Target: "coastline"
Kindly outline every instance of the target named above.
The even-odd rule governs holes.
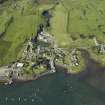
[[[6,83],[4,84],[10,84],[14,82],[21,81],[19,82],[31,81],[36,80],[43,77],[44,76],[49,75],[55,73],[52,69],[53,69],[54,65],[54,59],[55,59],[53,54],[50,54],[49,48],[53,45],[53,47],[56,49],[52,51],[58,51],[58,53],[55,54],[60,56],[58,57],[62,58],[65,57],[61,54],[69,55],[68,54],[71,52],[66,53],[65,52],[65,51],[55,46],[60,45],[58,44],[56,45],[54,38],[55,40],[55,38],[44,30],[46,30],[46,28],[45,29],[42,23],[41,23],[38,28],[37,31],[37,37],[33,35],[32,36],[30,41],[30,38],[26,45],[24,50],[23,48],[21,52],[25,52],[22,55],[22,59],[25,58],[26,59],[25,62],[18,62],[16,61],[17,64],[12,65],[14,70],[11,72],[15,72],[13,78],[6,77]],[[86,57],[84,55],[85,59],[86,60],[84,62],[80,55],[80,51],[78,55],[77,51],[78,52],[77,48],[74,47],[72,52],[71,53],[70,58],[67,56],[67,58],[65,61],[67,60],[67,64],[68,66],[70,63],[70,67],[66,68],[65,65],[56,65],[58,69],[55,69],[56,72],[59,68],[63,70],[66,74],[75,75],[81,75],[86,73],[87,74],[91,74],[92,71],[88,70],[84,70],[89,68],[87,66],[89,62],[87,59],[88,59],[92,60],[95,57],[91,56],[92,59],[88,58],[90,56]],[[39,59],[36,59],[40,61],[40,52],[43,52],[43,48],[45,52],[42,54],[42,60],[44,61],[45,56],[46,58],[46,60],[50,60],[50,62],[51,70],[46,69],[44,63],[42,63],[43,68],[39,68],[35,71],[34,67],[36,67],[36,60],[33,63],[33,58],[37,57],[36,58],[39,57]],[[46,21],[44,20],[46,24],[50,23],[51,18],[50,14],[51,15],[49,11],[44,11],[42,14],[43,17],[49,20],[50,21]],[[18,69],[17,65],[21,67],[22,68],[24,64],[26,64],[25,72],[32,72],[29,74],[23,73],[23,75],[19,76],[18,75],[20,71]],[[40,74],[32,74],[34,69],[34,73],[35,72],[40,69],[43,70],[45,69],[45,71],[39,71],[38,73]],[[28,67],[27,64],[27,59],[32,62],[28,62]],[[35,56],[35,54],[34,51],[37,51],[37,53]],[[49,53],[48,55],[46,54],[45,53],[47,51]],[[49,42],[52,45],[50,46],[49,47]],[[48,45],[46,50],[46,43]],[[35,46],[36,48],[34,50],[33,52],[33,49]],[[2,77],[4,83],[5,78],[4,76],[4,80]],[[72,66],[71,68],[71,63],[72,61]],[[36,42],[40,42],[41,43],[36,43]],[[50,27],[48,26],[46,27],[48,28]],[[84,64],[85,66],[83,69]],[[60,54],[59,51],[59,49],[60,50]],[[17,67],[17,69],[14,68]],[[30,68],[31,66],[32,70]],[[28,70],[26,70],[27,67]],[[43,45],[45,46],[40,46]],[[50,55],[52,56],[47,56]],[[71,59],[72,57],[72,60],[71,60],[70,59]],[[69,58],[69,60],[71,61],[69,61],[68,61]],[[47,13],[47,17],[46,15]],[[37,66],[39,66],[38,64]],[[3,74],[5,74],[4,72]],[[43,42],[45,43],[42,43]],[[34,47],[33,46],[34,44]],[[62,52],[64,53],[61,53]],[[24,54],[24,57],[23,56]],[[94,60],[95,62],[95,59]],[[85,65],[84,63],[85,62]]]
[[[11,80],[13,81],[12,84],[17,83],[21,82],[19,83],[24,82],[33,81],[41,78],[45,76],[50,75],[56,73],[53,71],[48,71],[41,73],[35,76],[30,76],[30,78],[23,78],[25,77],[19,78],[15,78]],[[7,85],[8,85],[8,84],[7,83]]]
[[[99,73],[103,73],[105,71],[105,67],[100,65],[100,63],[99,63],[93,59],[91,57],[89,53],[87,52],[89,51],[83,50],[82,53],[83,58],[85,59],[85,64],[86,66],[83,71],[82,69],[81,72],[77,73],[68,72],[68,69],[63,65],[59,65],[61,64],[57,65],[57,63],[55,66],[56,70],[55,68],[56,71],[55,72],[50,70],[48,70],[44,72],[33,76],[34,75],[30,75],[30,78],[23,78],[25,77],[19,78],[13,78],[11,83],[11,79],[9,83],[8,81],[3,82],[3,84],[8,85],[14,84],[17,83],[33,81],[44,77],[50,75],[54,74],[55,73],[60,71],[61,72],[62,71],[66,74],[64,75],[71,76],[69,75],[75,76],[80,79],[86,78],[86,77],[90,75],[90,76],[95,75],[96,75],[97,71]],[[102,68],[101,69],[101,70],[98,69]]]
[[[44,77],[50,75],[52,75],[60,70],[61,71],[66,72],[64,73],[69,74],[71,73],[67,73],[67,69],[63,66],[61,65],[57,65],[55,66],[56,68],[56,72],[50,71],[51,72],[47,71],[32,77],[32,79],[25,79],[27,78],[21,79],[13,79],[13,84],[16,83],[27,82],[36,80]]]
[[[55,66],[56,68],[56,72],[52,71],[47,71],[39,74],[35,76],[30,76],[30,78],[23,78],[25,77],[21,78],[14,78],[10,81],[13,81],[9,83],[10,82],[6,81],[2,82],[2,84],[9,85],[19,83],[28,82],[36,80],[44,77],[50,75],[52,75],[57,72],[62,71],[66,74],[69,75],[71,75],[71,73],[68,73],[67,67],[66,69],[63,65],[57,65]]]
[[[91,77],[97,74],[98,72],[98,74],[103,73],[104,73],[105,69],[105,67],[100,67],[102,66],[99,67],[97,66],[98,68],[95,67],[96,66],[96,64],[94,65],[94,61],[91,65],[91,63],[87,66],[89,67],[84,68],[86,69],[81,72],[77,74],[68,73],[66,68],[60,65],[57,65],[57,71],[55,72],[62,72],[66,75],[65,76],[69,77],[67,76],[73,76],[80,80],[87,79],[87,77]],[[38,80],[39,79],[44,79],[42,78],[50,75],[53,75],[55,73],[47,73],[45,72],[41,74],[36,76],[31,79],[25,79],[27,78],[23,79],[15,79],[11,80],[14,82],[10,83],[10,84],[5,82],[1,84],[7,85],[10,85],[20,83],[25,83]],[[95,66],[93,67],[91,66],[93,66]]]

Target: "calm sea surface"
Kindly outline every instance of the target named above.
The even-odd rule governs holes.
[[[31,82],[19,84],[14,85],[10,86],[0,86],[0,105],[105,105],[105,82],[104,78],[103,73],[98,75],[99,74],[92,76],[91,75],[85,78],[81,78],[77,76],[64,75],[66,74],[62,72],[58,72],[58,73],[44,77],[38,80]]]

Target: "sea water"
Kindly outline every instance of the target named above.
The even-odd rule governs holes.
[[[12,85],[4,86],[0,86],[0,105],[105,105],[105,93],[104,89],[99,88],[98,89],[96,85],[91,85],[93,84],[89,82],[89,77],[88,80],[83,78],[81,79],[77,76],[67,75],[63,72],[58,72],[54,74],[46,76],[34,81],[25,83],[20,83]],[[101,76],[100,77],[101,79]]]

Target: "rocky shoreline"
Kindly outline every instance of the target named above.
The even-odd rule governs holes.
[[[1,78],[0,79],[0,83],[3,84],[8,85],[13,84],[19,82],[24,82],[33,81],[38,79],[42,77],[48,75],[53,74],[57,71],[50,70],[50,72],[48,69],[47,71],[36,75],[26,75],[16,78],[18,77],[9,78],[5,77],[5,76]]]

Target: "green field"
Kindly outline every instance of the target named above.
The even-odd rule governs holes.
[[[96,36],[99,41],[100,42],[105,43],[105,1],[103,0],[90,0],[92,1],[86,0],[59,0],[59,4],[58,4],[52,9],[51,28],[50,32],[55,38],[60,47],[62,47],[67,48],[70,52],[72,47],[73,48],[84,48],[91,47],[95,45],[91,36]],[[4,65],[16,59],[16,58],[20,51],[25,40],[31,36],[36,33],[37,27],[39,23],[43,21],[42,17],[41,16],[41,12],[44,10],[52,8],[55,4],[56,3],[52,0],[40,0],[36,2],[33,0],[17,0],[14,2],[11,0],[9,0],[0,6],[0,33],[5,31],[4,36],[1,37],[0,42],[0,65]],[[102,63],[105,60],[101,60],[102,59],[104,55],[97,54],[92,52],[92,50],[89,50],[91,55],[94,58],[99,58]],[[13,19],[8,25],[8,23],[10,19],[11,16]]]
[[[63,48],[65,44],[65,46],[70,49],[73,48],[84,48],[91,47],[95,46],[95,44],[92,38],[92,36],[95,36],[98,40],[99,42],[104,43],[105,43],[105,22],[104,24],[105,18],[105,1],[103,0],[91,0],[93,1],[85,0],[60,0],[60,1],[59,5],[57,5],[54,11],[54,15],[52,19],[52,32],[55,36],[60,46],[61,45]],[[105,64],[104,61],[105,61],[104,54],[99,54],[95,53],[91,50],[89,50],[91,57],[100,62]]]
[[[104,8],[105,1],[103,0],[94,0],[90,1],[86,0],[68,0],[61,0],[60,4],[58,5],[54,11],[54,18],[52,20],[52,29],[55,34],[55,37],[58,37],[58,40],[61,40],[60,43],[62,40],[63,38],[67,41],[65,37],[69,38],[68,37],[68,35],[76,39],[79,39],[81,34],[82,35],[87,38],[83,40],[86,40],[86,42],[91,35],[95,35],[99,40],[104,41],[105,35],[104,36],[105,24],[104,25],[105,18],[104,20],[105,12],[105,6]]]
[[[58,5],[55,9],[53,14],[54,16],[51,22],[52,28],[52,33],[54,36],[56,40],[57,38],[57,40],[60,45],[60,46],[65,47],[65,46],[69,46],[69,42],[70,42],[69,36],[67,32],[67,23],[68,25],[67,20],[67,15],[68,15],[65,9],[62,5]]]
[[[16,9],[15,7],[15,10],[12,6],[14,4],[11,4],[11,7],[10,5],[8,9],[7,4],[3,8],[0,20],[0,30],[1,32],[5,30],[5,33],[3,37],[1,38],[0,43],[1,43],[0,46],[0,64],[3,65],[9,63],[11,61],[15,60],[18,54],[21,49],[23,42],[33,34],[35,34],[37,29],[37,25],[38,25],[40,20],[39,13],[38,9],[33,7],[33,5],[28,5],[28,3],[26,3],[26,0],[22,1],[24,2],[19,2],[18,0],[18,4],[21,8]],[[8,27],[6,27],[6,22],[9,16],[12,16],[13,17],[13,21],[10,23]],[[23,13],[21,13],[22,9],[21,11],[22,5],[27,7],[27,8],[24,9]]]

